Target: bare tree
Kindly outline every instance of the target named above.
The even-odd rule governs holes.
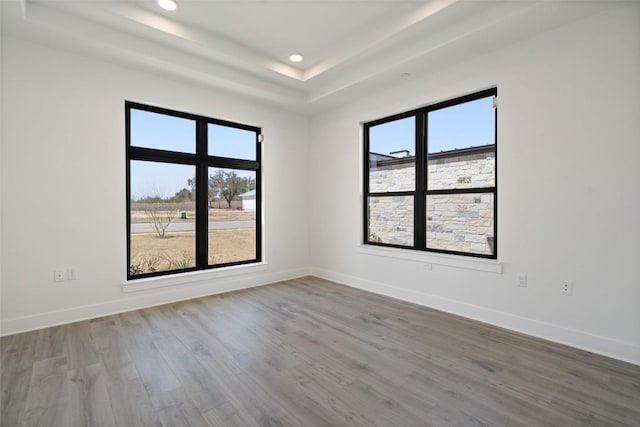
[[[152,220],[156,232],[160,238],[165,238],[167,229],[171,223],[177,216],[177,206],[173,203],[153,203],[144,209],[145,214]]]

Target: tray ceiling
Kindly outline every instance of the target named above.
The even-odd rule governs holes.
[[[397,83],[403,74],[422,75],[453,65],[472,55],[480,55],[615,5],[617,2],[571,1],[469,1],[447,0],[409,1],[347,0],[229,1],[178,0],[178,9],[173,12],[163,11],[152,0],[87,0],[77,1],[3,0],[2,5],[2,33],[76,51],[182,78],[197,83],[309,113],[318,112],[364,94],[376,86]],[[287,57],[294,52],[304,53],[304,61],[295,65]]]

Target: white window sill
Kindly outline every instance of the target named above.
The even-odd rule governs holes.
[[[145,278],[125,281],[122,285],[122,292],[132,292],[184,284],[190,284],[225,277],[245,275],[252,273],[267,271],[267,262],[262,262],[253,264],[246,264],[215,269],[203,270],[196,271],[163,276]]]
[[[455,255],[443,254],[410,250],[397,248],[381,247],[370,245],[358,245],[358,253],[389,258],[394,258],[422,263],[432,265],[442,265],[450,267],[468,269],[499,274],[502,274],[503,268],[503,264],[501,261]]]

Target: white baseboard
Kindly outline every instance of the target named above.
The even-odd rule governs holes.
[[[260,286],[281,281],[302,277],[309,274],[309,270],[304,268],[272,272],[263,272],[232,277],[226,277],[204,282],[200,281],[194,284],[185,284],[178,286],[138,292],[134,294],[122,294],[126,297],[115,300],[32,315],[7,319],[0,321],[0,336],[8,335],[95,318],[184,300]]]
[[[130,311],[148,307],[237,290],[250,288],[305,276],[309,274],[349,286],[429,307],[501,327],[635,364],[640,365],[640,346],[630,343],[512,314],[398,287],[320,268],[301,268],[270,273],[266,272],[239,277],[232,277],[182,286],[137,293],[129,297],[106,302],[53,311],[34,315],[7,319],[0,321],[0,336],[8,335]]]
[[[497,326],[602,355],[634,364],[640,365],[640,346],[635,344],[617,340],[549,323],[454,300],[444,298],[426,293],[404,289],[399,287],[365,279],[320,268],[311,267],[310,271],[311,275],[336,282],[344,285],[414,303]]]

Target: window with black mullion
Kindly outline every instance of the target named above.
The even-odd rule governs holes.
[[[261,190],[259,128],[126,101],[127,177],[127,229],[128,278],[133,279],[224,266],[259,262],[261,258],[260,226]]]
[[[366,171],[365,176],[365,243],[490,258],[496,258],[497,191],[496,181],[496,131],[497,115],[495,99],[497,92],[495,88],[365,124]],[[413,205],[411,212],[406,208],[411,201]],[[408,235],[411,228],[412,240]]]

